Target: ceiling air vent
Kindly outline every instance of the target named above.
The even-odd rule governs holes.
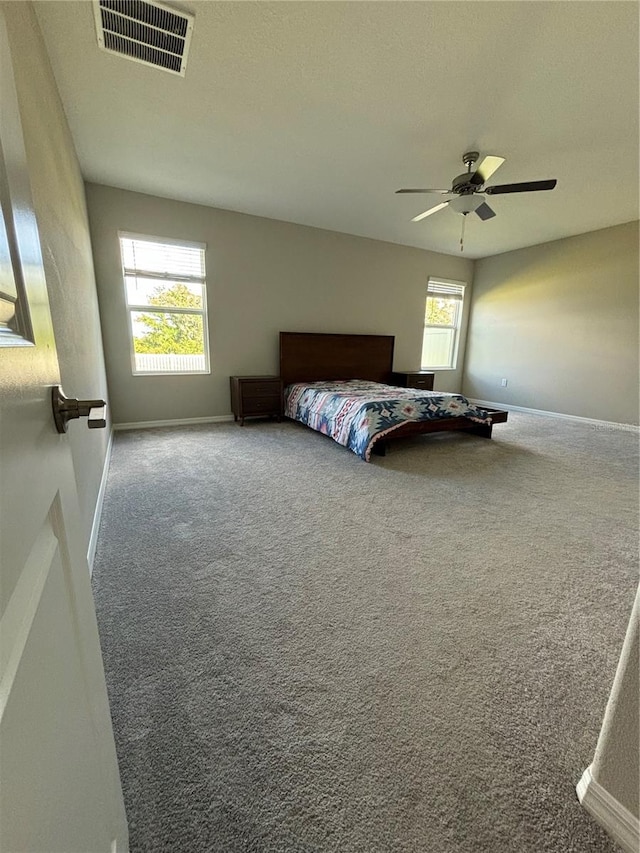
[[[161,3],[142,0],[94,0],[94,12],[99,46],[104,50],[144,64],[163,69],[181,76],[185,76],[187,56],[193,28],[193,16],[170,8]]]

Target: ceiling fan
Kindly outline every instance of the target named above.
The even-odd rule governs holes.
[[[486,187],[484,185],[505,160],[501,156],[486,155],[476,170],[472,169],[479,157],[479,152],[472,151],[464,154],[462,159],[468,171],[456,176],[453,180],[451,189],[422,189],[406,188],[397,190],[396,193],[412,193],[416,194],[431,193],[445,195],[454,194],[455,198],[444,201],[413,217],[412,221],[417,222],[447,207],[465,216],[474,211],[480,219],[484,221],[494,217],[495,213],[485,200],[485,195],[491,195],[537,191],[552,190],[556,185],[556,179],[497,185]]]

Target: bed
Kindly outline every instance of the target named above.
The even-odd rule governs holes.
[[[507,412],[476,407],[461,395],[390,386],[393,364],[394,336],[280,332],[280,373],[284,389],[284,415],[332,438],[350,449],[364,460],[369,462],[372,452],[383,456],[389,441],[431,432],[460,430],[491,439],[493,424],[507,421]]]

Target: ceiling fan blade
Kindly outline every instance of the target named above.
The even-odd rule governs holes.
[[[410,221],[417,222],[427,217],[448,206],[449,201],[445,201],[433,207],[413,218]]]
[[[486,155],[477,169],[474,177],[478,176],[481,183],[486,183],[498,168],[505,162],[505,158],[493,155]]]
[[[488,194],[497,194],[514,193],[534,191],[551,190],[558,184],[556,179],[550,180],[538,181],[499,185],[485,188],[484,192]]]
[[[485,201],[475,210],[475,212],[481,220],[485,221],[491,218],[495,217],[495,213]]]
[[[452,190],[440,189],[428,189],[406,188],[395,191],[396,194],[418,193],[419,194],[426,193],[445,194],[449,194]]]

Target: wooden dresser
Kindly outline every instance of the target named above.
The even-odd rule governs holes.
[[[275,417],[280,420],[282,413],[282,382],[279,376],[230,376],[231,406],[235,421],[239,421],[242,426],[246,417]]]
[[[417,371],[399,372],[392,372],[391,384],[403,387],[407,387],[425,390],[433,390],[434,380],[434,373],[422,370]]]

